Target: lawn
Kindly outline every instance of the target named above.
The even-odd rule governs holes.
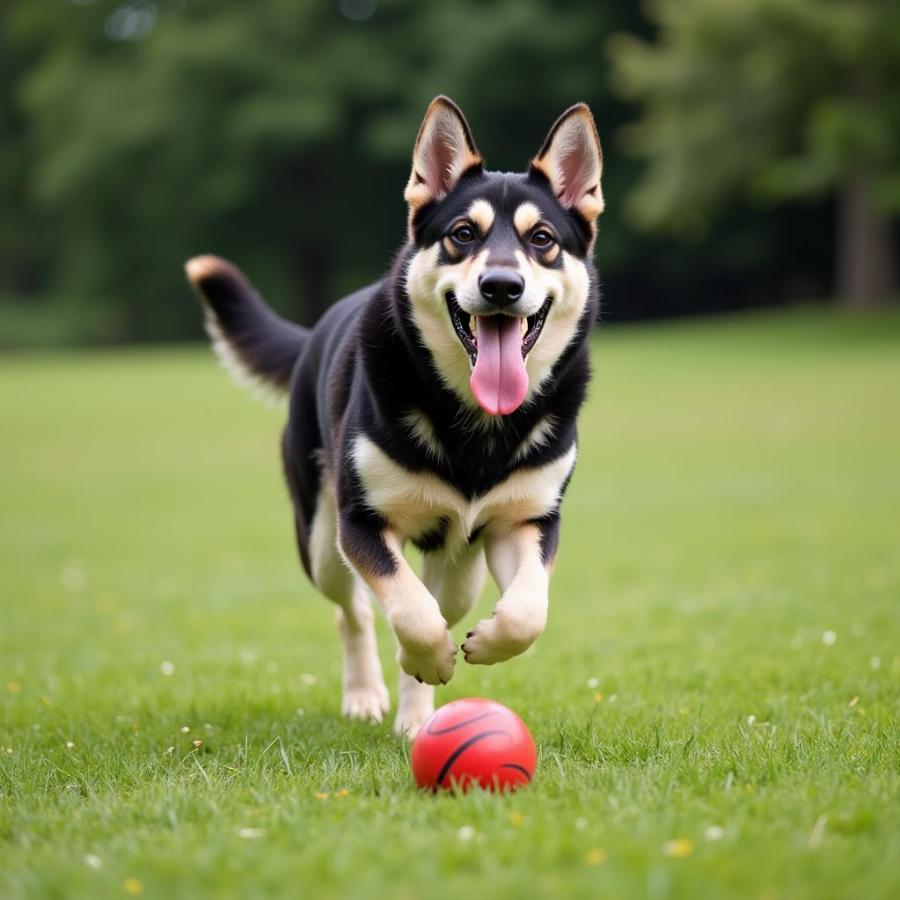
[[[548,628],[532,653],[496,668],[459,666],[438,701],[483,694],[513,706],[530,725],[540,749],[539,774],[530,790],[511,797],[422,795],[410,783],[406,746],[382,727],[340,720],[338,645],[330,608],[301,577],[275,447],[283,413],[260,405],[231,385],[205,348],[10,356],[0,359],[0,889],[1,897],[419,897],[886,898],[900,896],[900,316],[852,317],[810,310],[655,326],[606,328],[595,340],[595,381],[581,431],[580,462],[567,499]],[[490,593],[456,630],[460,638],[495,596]],[[394,675],[391,643],[380,624],[384,665]]]

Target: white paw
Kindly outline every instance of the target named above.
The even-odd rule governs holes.
[[[380,723],[390,708],[390,696],[384,683],[350,687],[345,686],[342,699],[342,713],[346,718],[378,722]]]
[[[393,726],[393,730],[396,735],[404,737],[411,741],[415,738],[422,726],[434,711],[433,703],[426,707],[421,705],[399,708]]]
[[[403,671],[420,681],[430,685],[445,684],[452,678],[457,648],[448,630],[444,627],[437,639],[429,644],[408,644],[400,640],[397,656],[398,661]]]
[[[503,616],[498,614],[491,618],[482,620],[473,630],[467,633],[466,639],[461,647],[466,662],[472,664],[489,665],[505,661],[522,653],[529,648],[539,634],[532,629],[517,627],[506,621]]]
[[[397,713],[394,723],[394,733],[410,740],[414,739],[423,724],[434,712],[435,687],[417,682],[413,678],[401,671],[398,680],[398,696]]]

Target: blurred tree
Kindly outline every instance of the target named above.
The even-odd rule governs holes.
[[[23,173],[27,171],[29,160],[29,138],[26,119],[16,101],[12,87],[37,59],[40,44],[20,28],[28,0],[8,0],[10,5],[7,15],[0,16],[0,137],[0,244],[0,284],[11,296],[26,296],[40,287],[40,269],[43,256],[38,237],[38,227],[33,211],[27,202]]]
[[[649,163],[630,200],[635,220],[646,228],[661,228],[684,235],[707,233],[731,205],[752,202],[769,204],[837,192],[835,293],[848,304],[863,305],[885,300],[898,291],[896,248],[891,218],[900,212],[900,9],[896,0],[658,0],[648,9],[659,30],[652,42],[620,34],[609,44],[618,85],[624,95],[643,104],[640,120],[625,132],[626,147]]]
[[[180,263],[195,252],[215,251],[235,258],[281,309],[306,322],[342,293],[377,278],[404,237],[405,215],[402,197],[414,137],[427,103],[435,93],[449,93],[464,106],[490,165],[522,168],[557,115],[577,98],[593,103],[604,137],[623,115],[598,73],[600,43],[613,30],[635,27],[636,11],[598,8],[591,0],[501,0],[492,4],[460,0],[451,7],[405,0],[270,0],[252,4],[231,0],[76,0],[63,4],[15,0],[9,14],[19,35],[41,48],[20,77],[16,97],[27,125],[28,159],[25,175],[29,201],[40,213],[51,258],[49,284],[80,308],[101,307],[106,338],[169,337],[200,332],[196,310],[188,301]],[[617,226],[613,213],[604,224],[615,249]]]

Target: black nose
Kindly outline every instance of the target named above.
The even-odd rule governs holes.
[[[522,296],[524,289],[524,279],[514,270],[502,268],[485,269],[479,278],[479,288],[484,299],[498,306],[505,306],[515,302]]]

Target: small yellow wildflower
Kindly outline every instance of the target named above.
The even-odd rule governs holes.
[[[144,892],[143,884],[137,879],[133,877],[128,877],[123,883],[123,887],[126,892],[127,893],[132,896],[139,896]]]
[[[694,852],[694,842],[688,838],[677,838],[666,842],[663,846],[662,851],[668,857],[675,859],[680,859],[688,857]]]
[[[606,851],[601,848],[592,848],[586,855],[585,860],[588,866],[599,866],[605,863],[607,856]]]

